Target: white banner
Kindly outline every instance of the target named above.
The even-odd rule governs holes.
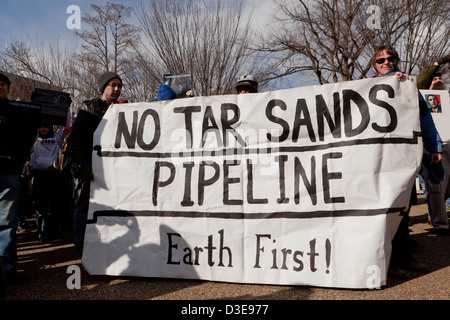
[[[450,142],[450,105],[449,92],[446,90],[419,90],[425,100],[432,116],[436,127],[443,142]]]
[[[108,110],[94,136],[93,167],[95,178],[91,185],[91,199],[82,261],[89,274],[199,279],[229,282],[357,288],[374,288],[385,284],[393,237],[404,210],[408,207],[411,191],[422,157],[422,140],[420,132],[417,90],[413,79],[400,83],[395,76],[253,94],[198,97],[161,102],[115,105]]]

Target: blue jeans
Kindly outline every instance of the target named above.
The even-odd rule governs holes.
[[[20,183],[18,175],[14,174],[0,174],[0,255],[3,262],[4,270],[7,271],[14,268],[17,257],[17,242],[16,233],[18,224],[20,189]]]

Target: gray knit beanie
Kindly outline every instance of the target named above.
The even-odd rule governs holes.
[[[104,73],[99,77],[98,82],[98,86],[100,93],[104,93],[103,92],[106,86],[111,80],[116,78],[120,80],[121,84],[122,82],[121,78],[115,73],[110,71]]]

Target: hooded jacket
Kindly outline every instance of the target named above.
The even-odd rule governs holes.
[[[62,125],[59,130],[55,134],[52,129],[48,134],[44,135],[39,134],[39,135],[34,144],[33,152],[30,159],[30,170],[54,170],[53,163],[59,151],[60,146],[62,141],[62,136],[64,131],[64,127]]]
[[[175,92],[169,85],[165,84],[161,84],[158,89],[157,98],[156,100],[159,101],[172,100],[177,98],[177,94]]]

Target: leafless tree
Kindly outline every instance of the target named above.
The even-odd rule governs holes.
[[[95,15],[86,14],[82,21],[90,27],[76,33],[84,42],[82,45],[82,51],[81,55],[83,59],[97,65],[100,70],[121,73],[121,59],[127,50],[131,43],[138,40],[138,29],[134,26],[126,22],[126,18],[130,17],[131,7],[126,7],[120,4],[116,4],[107,2],[106,4],[101,6],[94,4],[91,5],[91,9],[95,12]]]
[[[118,4],[108,3],[101,6],[91,5],[94,15],[86,14],[83,20],[88,27],[76,33],[83,41],[80,53],[68,53],[67,49],[62,49],[57,41],[50,44],[46,47],[29,41],[19,40],[12,41],[6,45],[3,51],[8,60],[7,64],[13,73],[54,85],[70,92],[73,100],[73,105],[75,109],[80,106],[82,101],[99,95],[97,84],[98,76],[105,71],[113,71],[123,76],[124,81],[132,70],[129,55],[132,42],[139,41],[138,34],[138,28],[126,22],[131,13],[131,8]],[[129,84],[128,88],[133,87]]]
[[[151,72],[162,81],[164,73],[191,73],[191,84],[196,95],[207,95],[228,93],[233,92],[234,84],[240,73],[247,73],[255,71],[249,46],[251,39],[250,17],[243,16],[243,0],[187,0],[183,1],[171,0],[141,0],[134,8],[145,36],[142,43],[145,54],[141,54],[141,58],[156,57],[144,65],[151,66]]]
[[[127,81],[127,74],[131,72],[130,65],[130,59],[131,49],[135,42],[139,42],[139,29],[135,26],[127,22],[130,18],[132,9],[121,4],[116,4],[108,2],[103,5],[92,4],[91,7],[93,14],[86,14],[82,20],[88,27],[80,32],[75,32],[82,40],[81,52],[77,54],[77,58],[74,63],[77,86],[85,100],[99,95],[97,87],[97,80],[101,73],[107,71],[111,71],[115,72],[121,76],[126,84],[124,87],[125,96],[133,85]]]
[[[64,87],[68,84],[65,75],[68,66],[67,59],[70,55],[68,54],[67,50],[61,47],[58,38],[53,42],[49,42],[47,46],[34,42],[29,39],[25,40],[20,40],[14,39],[4,47],[3,53],[8,60],[8,64],[12,71],[23,76],[31,77],[37,80],[59,87]]]
[[[396,1],[366,0],[320,0],[316,1],[300,0],[274,0],[281,11],[276,15],[272,30],[262,37],[258,50],[270,54],[270,79],[296,74],[307,75],[314,75],[320,84],[363,78],[371,68],[371,55],[378,46],[390,44],[396,47],[402,59],[402,70],[412,74],[444,53],[449,43],[449,2],[437,0],[400,0]],[[371,19],[378,19],[379,26],[370,25]]]
[[[56,90],[61,90],[70,93],[75,102],[79,94],[76,83],[76,77],[74,77],[73,60],[74,58],[67,48],[62,46],[58,38],[45,45],[29,40],[13,40],[5,45],[2,51],[6,71],[25,78],[32,79],[46,85],[45,88]],[[32,92],[28,92],[26,95],[30,96]],[[28,91],[34,89],[30,87]]]
[[[130,54],[123,62],[124,69],[126,69],[125,75],[126,77],[124,95],[130,102],[136,102],[151,101],[155,98],[159,84],[160,84],[159,78],[155,76],[154,69],[150,66],[154,64],[150,64],[146,63],[151,59],[143,59],[139,52],[134,54]]]

